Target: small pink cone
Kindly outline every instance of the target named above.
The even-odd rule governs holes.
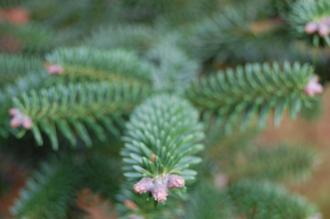
[[[26,117],[24,119],[23,117],[22,126],[26,129],[30,129],[32,126],[32,120],[30,118]]]
[[[60,74],[64,72],[64,70],[62,66],[54,64],[50,65],[47,66],[47,70],[49,74],[54,75]]]
[[[312,76],[314,77],[311,77],[309,81],[305,87],[304,89],[305,93],[309,96],[313,96],[317,94],[319,94],[323,92],[323,88],[321,84],[320,84],[317,76]]]
[[[166,201],[169,194],[169,189],[174,188],[181,188],[185,186],[185,179],[181,176],[173,174],[166,174],[153,179],[148,177],[143,178],[133,186],[134,191],[139,194],[150,192],[156,202],[162,203]]]
[[[178,175],[170,175],[168,176],[168,180],[167,184],[168,188],[181,188],[185,186],[185,181],[183,177]]]
[[[21,126],[21,119],[20,118],[15,116],[15,117],[12,118],[10,122],[10,126],[13,128],[19,128],[17,127]]]
[[[11,115],[10,125],[13,129],[14,128],[22,127],[26,129],[30,129],[32,126],[32,122],[31,118],[30,118],[22,113],[17,109],[15,108],[13,108],[9,110],[9,114]]]
[[[138,182],[135,184],[134,184],[133,188],[136,193],[140,194],[144,193],[149,192],[153,189],[154,185],[153,179],[148,177],[144,177],[146,178],[143,178]]]
[[[309,34],[315,33],[318,29],[318,24],[315,22],[310,22],[306,24],[305,27],[305,32]]]
[[[166,182],[162,179],[158,179],[155,184],[153,189],[152,192],[151,192],[154,199],[156,201],[160,203],[166,202],[168,194],[168,190]]]

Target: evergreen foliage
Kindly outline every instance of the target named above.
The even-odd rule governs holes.
[[[330,3],[326,0],[253,0],[245,2],[234,0],[158,0],[96,0],[42,0],[20,1],[1,1],[0,17],[0,157],[10,156],[13,162],[23,166],[28,179],[12,208],[12,217],[20,219],[64,219],[86,217],[75,214],[80,207],[79,214],[92,212],[79,204],[80,196],[86,189],[97,196],[107,209],[116,212],[111,218],[136,219],[241,219],[312,219],[319,211],[315,205],[283,188],[285,184],[308,179],[320,158],[317,153],[299,143],[295,146],[285,143],[279,145],[263,144],[253,140],[270,124],[267,118],[272,118],[276,127],[287,113],[290,117],[314,117],[322,112],[320,95],[327,84],[330,55],[326,48],[330,43]],[[8,181],[0,165],[0,185]],[[12,187],[11,182],[1,189],[0,196]],[[40,162],[44,163],[38,169],[34,166]]]
[[[12,83],[5,84],[0,91],[0,102],[2,106],[0,113],[0,117],[3,118],[0,122],[0,134],[4,137],[8,137],[8,135],[11,130],[9,125],[8,114],[13,103],[12,101],[14,97],[16,97],[29,90],[49,86],[52,82],[46,82],[48,75],[43,71],[35,71],[37,72],[30,73],[24,76],[18,78]]]
[[[198,114],[185,100],[172,96],[162,95],[164,96],[155,96],[148,100],[134,111],[130,121],[127,125],[127,132],[124,138],[125,146],[122,152],[124,166],[125,176],[134,180],[143,177],[150,177],[154,178],[160,176],[168,174],[178,174],[189,180],[194,179],[196,172],[190,169],[190,166],[200,162],[200,158],[193,155],[204,147],[199,143],[203,138],[202,126],[198,123]]]
[[[310,106],[312,98],[306,95],[304,88],[313,74],[313,68],[308,65],[293,64],[285,63],[281,65],[274,63],[272,64],[249,64],[245,66],[241,66],[234,69],[230,68],[213,75],[203,78],[195,82],[191,87],[187,89],[187,96],[196,106],[203,110],[214,112],[223,124],[228,125],[225,128],[230,130],[234,124],[241,121],[241,128],[244,128],[251,118],[257,115],[259,126],[264,126],[268,115],[273,111],[274,113],[274,123],[278,126],[286,109],[292,117],[296,117],[302,108]]]
[[[129,82],[129,79],[148,82],[151,78],[152,74],[152,69],[146,64],[142,62],[132,53],[123,50],[105,51],[87,48],[65,49],[59,49],[47,56],[47,61],[51,64],[56,64],[62,66],[64,70],[63,75],[68,75],[68,77],[79,78],[102,81],[105,80],[111,81],[118,80],[124,80]]]
[[[83,156],[77,159],[77,156],[73,156],[74,160],[68,156],[60,156],[51,158],[49,162],[42,164],[39,170],[35,172],[21,192],[20,197],[11,210],[17,218],[39,219],[50,218],[58,219],[67,218],[72,208],[75,204],[78,191],[87,187],[107,198],[114,199],[113,194],[118,191],[117,181],[119,173],[116,169],[115,163],[97,152],[89,156]],[[111,170],[111,175],[103,173]],[[99,177],[103,175],[102,179]]]
[[[262,219],[265,218],[275,219],[284,218],[307,218],[312,216],[315,214],[315,210],[313,206],[302,198],[298,196],[291,195],[286,191],[282,188],[278,186],[268,182],[260,182],[248,180],[236,183],[229,188],[229,193],[235,204],[236,208],[239,213],[244,215],[248,218]]]
[[[31,119],[33,123],[31,129],[38,144],[42,146],[43,142],[40,131],[42,131],[49,136],[53,149],[58,149],[59,144],[58,141],[57,132],[61,133],[72,145],[76,145],[76,136],[80,138],[87,145],[91,145],[92,141],[87,126],[95,134],[98,139],[105,140],[106,137],[105,130],[112,131],[116,128],[114,122],[121,122],[123,116],[131,111],[133,107],[137,104],[151,92],[149,88],[136,84],[101,82],[95,82],[93,83],[86,83],[70,84],[66,86],[60,85],[40,90],[39,92],[33,91],[24,94],[14,99],[15,108],[19,110]]]
[[[330,21],[325,22],[323,28],[324,26],[326,30],[324,32],[320,29],[322,19],[330,19],[330,2],[326,0],[300,0],[293,4],[291,12],[288,17],[291,24],[292,28],[296,33],[302,37],[309,39],[314,46],[330,46],[330,35],[329,37],[330,29]],[[309,28],[314,25],[312,24],[316,25],[315,30]]]
[[[70,203],[74,201],[75,193],[75,189],[80,179],[79,173],[72,164],[72,162],[65,159],[54,159],[49,163],[42,164],[40,171],[36,172],[32,178],[27,183],[26,187],[21,193],[20,199],[15,204],[12,210],[14,214],[18,217],[33,219],[59,219],[66,218],[69,208]]]

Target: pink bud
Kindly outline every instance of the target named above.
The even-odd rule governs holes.
[[[184,187],[185,183],[185,181],[183,177],[178,175],[170,175],[168,176],[168,180],[167,184],[168,188],[180,188]]]
[[[30,129],[32,126],[32,120],[28,117],[24,117],[22,121],[22,126],[26,129]]]
[[[330,31],[330,27],[326,24],[321,23],[319,26],[318,30],[319,34],[319,35],[324,37],[329,35]]]
[[[21,118],[15,116],[15,117],[12,118],[10,122],[10,126],[13,128],[19,128],[17,127],[21,126],[22,122],[21,124],[22,121]]]
[[[317,31],[318,29],[318,24],[315,22],[310,22],[306,24],[305,27],[305,31],[306,33],[311,34]]]
[[[63,67],[59,65],[53,64],[52,65],[48,65],[47,68],[47,70],[49,74],[53,74],[55,75],[63,73],[64,71]]]
[[[169,193],[168,189],[173,188],[180,188],[184,187],[185,183],[185,179],[181,176],[172,174],[174,175],[163,175],[153,179],[147,177],[143,178],[133,186],[135,192],[139,194],[150,192],[152,195],[155,201],[162,203],[166,201],[169,194]]]
[[[146,178],[143,178],[133,186],[134,191],[139,194],[140,194],[144,193],[149,192],[153,189],[154,185],[153,179],[148,177],[144,177]]]
[[[32,126],[32,119],[25,115],[17,109],[15,108],[11,108],[13,109],[10,109],[9,113],[11,116],[12,117],[10,122],[10,126],[13,128],[17,128],[22,126],[23,127],[26,129],[30,129]]]
[[[309,81],[305,87],[304,89],[305,93],[309,96],[315,96],[313,95],[321,93],[323,92],[323,88],[321,84],[320,84],[317,76],[312,76],[314,77],[311,77]]]
[[[162,179],[157,179],[153,188],[151,192],[152,192],[152,195],[156,202],[162,203],[166,201],[167,200],[168,192],[167,183]]]

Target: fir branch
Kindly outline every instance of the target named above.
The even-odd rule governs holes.
[[[286,60],[291,58],[289,50],[293,45],[288,37],[282,32],[282,21],[274,18],[266,18],[258,14],[269,6],[263,1],[258,1],[254,4],[248,4],[244,3],[239,5],[228,7],[194,24],[188,31],[188,35],[183,37],[183,44],[188,53],[202,62],[207,62],[214,61],[221,64],[264,61],[273,60]]]
[[[157,89],[164,90],[174,90],[179,92],[183,91],[190,81],[194,79],[199,69],[199,65],[196,61],[189,58],[187,56],[181,49],[176,46],[179,35],[178,33],[168,33],[162,29],[152,29],[151,27],[139,25],[122,25],[120,26],[111,26],[100,31],[94,34],[92,38],[87,40],[87,44],[102,49],[106,48],[113,49],[123,48],[127,50],[131,50],[136,52],[153,67],[153,72],[152,77],[154,85]],[[93,77],[95,77],[95,73],[99,74],[95,71]],[[109,35],[113,36],[109,39]],[[162,33],[164,36],[161,37]]]
[[[111,216],[128,219],[185,218],[307,219],[316,218],[316,209],[312,204],[272,183],[258,180],[283,181],[301,179],[309,175],[316,158],[312,150],[287,146],[260,148],[249,142],[271,114],[277,126],[286,112],[295,118],[298,114],[316,115],[318,96],[324,90],[310,65],[292,64],[249,64],[198,78],[198,72],[208,73],[210,69],[217,69],[242,63],[292,60],[296,59],[314,63],[320,73],[327,69],[327,51],[319,49],[330,44],[329,3],[325,0],[253,0],[243,3],[239,0],[121,0],[30,0],[5,0],[4,6],[13,8],[0,9],[0,51],[15,53],[36,53],[41,56],[58,45],[63,46],[46,55],[44,70],[42,61],[35,57],[0,55],[0,134],[9,138],[3,139],[9,147],[38,161],[42,156],[47,162],[31,177],[12,210],[14,217],[28,219],[62,219],[83,217],[76,207],[96,216],[98,209],[86,205],[100,200],[113,210],[103,198],[116,202],[118,213]],[[197,173],[194,165],[203,160],[197,155],[204,146],[214,144],[218,147],[209,147],[202,164],[197,185],[190,186]],[[50,159],[43,153],[53,153],[52,148],[68,153],[67,144],[74,147],[74,153],[55,159]],[[313,48],[290,36],[290,26],[299,38],[305,38],[319,47]],[[229,136],[227,132],[242,130],[253,126],[254,132]],[[31,145],[31,140],[50,147],[37,149],[23,146]],[[21,142],[9,137],[8,132],[24,138]],[[88,190],[99,194],[85,199]],[[111,137],[121,136],[126,127],[123,139]],[[93,145],[90,149],[82,147]]]
[[[48,76],[45,72],[40,69],[44,68],[42,66],[41,60],[35,57],[31,57],[20,55],[10,55],[0,54],[0,77],[1,79],[0,86],[2,86],[0,90],[0,104],[3,106],[0,110],[0,118],[2,118],[0,121],[0,135],[5,137],[8,135],[9,125],[7,118],[8,116],[8,112],[12,104],[12,99],[23,92],[33,88],[36,89],[42,86],[46,86],[47,82]]]
[[[66,159],[53,159],[52,161],[42,165],[40,170],[36,172],[28,182],[25,187],[21,192],[20,198],[16,202],[12,210],[13,214],[18,218],[35,219],[65,219],[67,216],[70,204],[75,198],[76,187],[80,179],[80,172],[73,166],[71,162]]]
[[[76,136],[82,139],[85,144],[90,145],[92,142],[89,129],[94,133],[99,140],[104,140],[106,135],[105,130],[112,132],[116,132],[116,128],[115,121],[122,121],[122,116],[130,112],[136,104],[149,95],[151,88],[143,85],[137,84],[99,82],[91,83],[86,83],[70,84],[67,86],[59,85],[37,91],[32,91],[25,93],[14,99],[14,107],[23,115],[31,119],[31,127],[24,128],[31,128],[36,140],[39,145],[43,144],[41,132],[44,132],[50,139],[54,149],[58,149],[58,139],[57,132],[61,133],[72,145],[76,145]]]
[[[299,37],[309,39],[311,43],[315,46],[330,46],[330,2],[327,0],[300,0],[292,5],[291,13],[287,17],[291,25],[292,29],[296,32]]]
[[[198,122],[198,113],[191,107],[189,103],[182,99],[174,96],[163,95],[161,96],[156,96],[148,100],[134,111],[130,121],[127,125],[127,133],[124,138],[125,146],[122,152],[125,176],[131,181],[136,182],[136,180],[141,179],[134,187],[137,193],[145,193],[144,189],[145,183],[150,184],[154,191],[150,191],[154,196],[155,200],[161,202],[166,200],[167,192],[167,187],[182,187],[185,180],[193,180],[197,172],[190,169],[190,166],[201,161],[199,157],[192,156],[204,147],[199,143],[202,139],[204,135],[201,126]],[[161,184],[158,186],[164,186],[161,197],[157,197],[156,191],[158,188],[156,184]],[[170,186],[172,177],[175,183]]]
[[[134,82],[135,81],[150,83],[152,75],[152,69],[149,65],[138,59],[138,57],[134,55],[134,53],[123,50],[106,51],[88,48],[77,48],[69,49],[63,48],[55,51],[47,56],[47,61],[51,64],[55,64],[60,66],[63,68],[63,72],[58,73],[61,75],[79,79],[86,81],[86,80],[101,81],[106,80],[110,81],[119,80],[129,82],[130,80]]]
[[[29,74],[18,79],[14,83],[6,85],[0,92],[0,102],[2,106],[0,113],[0,118],[2,118],[0,121],[0,135],[7,138],[10,130],[8,118],[8,113],[13,104],[12,99],[30,90],[35,89],[39,89],[42,87],[46,87],[52,84],[55,81],[48,81],[49,77],[44,71],[38,71]]]
[[[36,71],[28,74],[22,77],[17,79],[12,83],[5,86],[3,88],[0,93],[0,100],[1,104],[11,102],[11,99],[29,90],[40,88],[45,86],[46,87],[51,85],[56,82],[54,81],[50,81],[47,73],[43,71]]]
[[[237,122],[241,121],[241,128],[245,128],[250,120],[256,116],[258,117],[258,123],[261,127],[265,125],[268,114],[272,111],[274,112],[274,124],[278,126],[284,113],[287,108],[291,117],[295,118],[302,108],[311,106],[314,93],[310,93],[311,84],[315,79],[313,75],[313,68],[308,65],[293,64],[285,63],[282,66],[276,63],[270,64],[250,64],[232,69],[228,69],[224,71],[220,71],[216,74],[201,79],[193,83],[187,91],[187,96],[191,101],[195,105],[202,110],[215,113],[222,124],[226,125],[225,130],[230,131]],[[322,91],[320,85],[315,84],[319,88],[318,92]]]
[[[267,182],[261,182],[250,180],[244,180],[246,181],[241,181],[233,185],[229,188],[229,193],[236,207],[238,215],[244,214],[246,218],[251,219],[276,219],[298,218],[301,219],[308,218],[312,216],[316,213],[315,207],[304,199],[299,196],[290,194],[281,187]]]

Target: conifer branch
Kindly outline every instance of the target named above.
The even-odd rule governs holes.
[[[70,161],[63,159],[53,159],[51,162],[43,164],[40,171],[36,172],[32,178],[27,183],[26,187],[22,190],[19,198],[12,209],[13,214],[18,218],[35,219],[63,219],[67,218],[69,208],[71,203],[75,197],[76,187],[80,179],[80,174]]]
[[[245,2],[240,5],[236,5],[232,7],[226,7],[214,14],[201,20],[193,25],[188,33],[188,40],[184,39],[183,44],[190,55],[203,62],[207,62],[214,61],[221,64],[253,62],[259,61],[278,60],[286,60],[291,57],[288,48],[293,46],[289,43],[291,39],[281,33],[282,21],[275,18],[267,18],[259,16],[258,11],[267,8],[267,1],[258,1],[252,5]]]
[[[267,182],[260,182],[252,180],[245,180],[237,183],[233,185],[229,188],[229,194],[233,201],[236,207],[237,213],[245,215],[246,218],[262,219],[266,218],[273,219],[302,218],[308,218],[312,216],[316,213],[315,207],[300,196],[290,194],[285,190],[281,187],[271,183]]]
[[[132,82],[136,81],[150,84],[152,76],[152,68],[141,60],[131,52],[128,52],[124,50],[119,50],[109,51],[87,48],[83,48],[67,49],[63,48],[55,51],[47,56],[47,60],[50,65],[57,65],[62,68],[57,74],[60,76],[66,76],[70,78],[83,80],[102,81],[106,80],[111,81],[121,81]]]
[[[295,118],[302,108],[312,106],[312,102],[315,94],[322,92],[322,86],[318,84],[317,79],[313,74],[313,68],[309,65],[305,65],[284,63],[284,65],[274,64],[249,64],[232,69],[230,68],[224,71],[220,71],[216,74],[201,79],[193,83],[187,90],[187,96],[190,101],[201,110],[215,113],[222,124],[226,126],[225,129],[231,130],[236,123],[241,121],[241,128],[244,128],[251,120],[257,116],[259,126],[264,126],[268,115],[273,111],[275,126],[279,124],[284,113],[287,109],[291,117]]]
[[[300,0],[292,5],[291,13],[287,17],[290,23],[292,28],[300,38],[304,38],[308,40],[315,46],[330,46],[330,2],[327,0]]]
[[[127,115],[134,107],[137,104],[150,94],[151,88],[146,86],[135,83],[135,84],[99,82],[91,83],[86,83],[70,84],[66,86],[59,85],[37,91],[33,91],[27,92],[14,99],[14,109],[19,110],[18,116],[14,114],[12,118],[12,123],[20,114],[30,119],[32,124],[28,127],[24,126],[24,121],[15,127],[23,126],[24,129],[31,129],[38,144],[42,146],[43,142],[41,132],[45,133],[50,139],[53,148],[58,150],[58,139],[57,132],[61,133],[72,145],[76,145],[77,141],[76,137],[79,137],[85,144],[90,145],[92,142],[89,132],[94,133],[99,140],[104,140],[106,136],[105,131],[116,132],[116,121],[121,121],[123,115]]]
[[[153,97],[136,109],[131,117],[130,121],[127,125],[127,132],[124,138],[125,146],[122,152],[125,176],[131,181],[135,182],[134,189],[138,194],[150,192],[156,201],[160,202],[164,202],[167,197],[169,188],[180,188],[184,186],[186,180],[193,180],[197,172],[190,169],[192,165],[200,162],[200,158],[193,156],[196,152],[200,151],[203,147],[200,143],[204,135],[201,126],[198,122],[198,113],[192,108],[188,102],[180,98],[173,96],[164,95]]]

